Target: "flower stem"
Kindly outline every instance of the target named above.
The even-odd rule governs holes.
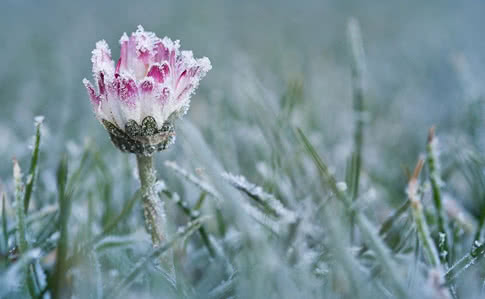
[[[137,155],[137,160],[139,176],[141,184],[140,191],[140,195],[142,196],[144,212],[145,222],[146,227],[151,236],[153,247],[157,248],[163,245],[167,238],[166,219],[163,206],[158,194],[155,189],[156,179],[156,172],[153,166],[153,156]],[[173,256],[171,252],[168,252],[161,256],[161,265],[164,269],[171,283],[174,284],[175,277],[173,265]]]

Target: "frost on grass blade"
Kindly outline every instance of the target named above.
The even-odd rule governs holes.
[[[446,272],[444,276],[447,283],[449,283],[456,279],[459,275],[477,262],[484,257],[485,253],[485,243],[481,244],[482,243],[474,244],[474,247],[470,253],[464,256],[459,260]]]
[[[273,195],[265,192],[262,187],[258,186],[247,181],[245,177],[241,176],[237,176],[227,172],[224,172],[222,175],[224,179],[228,181],[232,186],[241,191],[254,200],[257,204],[262,209],[264,213],[269,213],[274,216],[279,218],[283,221],[290,223],[294,222],[297,216],[291,211],[284,207],[280,201],[276,199]]]
[[[282,224],[276,219],[272,216],[268,214],[263,212],[259,209],[256,208],[248,203],[242,203],[241,205],[247,214],[257,222],[263,226],[267,228],[272,232],[277,235],[279,235],[283,232],[283,228],[279,225]]]
[[[120,236],[107,236],[97,243],[95,245],[95,249],[98,251],[102,251],[106,249],[113,248],[122,248],[131,246],[135,244],[140,241],[141,241],[139,237],[135,234],[136,235]]]
[[[30,213],[28,217],[26,218],[25,222],[28,226],[29,225],[38,221],[40,221],[53,214],[57,212],[58,210],[58,205],[54,204],[53,205],[49,205],[44,207],[40,210],[35,212]],[[13,233],[17,230],[18,225],[16,224],[9,227],[7,231],[9,235]]]
[[[29,205],[32,192],[34,187],[37,170],[37,167],[39,155],[39,149],[40,145],[41,133],[42,124],[44,120],[44,116],[35,116],[35,121],[36,133],[34,138],[33,149],[28,177],[27,178],[27,182],[25,190],[24,199],[24,209],[27,213]]]
[[[208,295],[208,298],[213,299],[225,298],[229,298],[230,295],[233,294],[236,288],[236,279],[235,275],[232,275],[228,280],[224,281],[223,281],[217,286],[210,291]]]
[[[219,193],[210,185],[206,182],[189,173],[184,169],[179,166],[176,162],[172,161],[165,161],[165,165],[173,170],[179,175],[193,184],[203,191],[207,193],[217,200],[221,200],[221,197]]]
[[[1,216],[2,214],[2,221],[1,219],[2,225],[3,245],[5,251],[9,250],[8,249],[8,231],[7,226],[8,228],[8,223],[6,207],[6,196],[4,192],[1,192],[0,197],[0,198],[2,201],[2,211]]]

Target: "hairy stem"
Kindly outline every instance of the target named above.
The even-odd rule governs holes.
[[[166,220],[163,205],[155,189],[156,177],[156,172],[153,166],[153,159],[151,156],[137,155],[138,172],[141,184],[140,193],[143,203],[145,222],[146,227],[152,238],[153,247],[157,248],[161,246],[166,242],[167,234]],[[171,252],[168,252],[160,257],[161,264],[167,275],[169,280],[173,285],[175,277],[173,265],[173,257]]]

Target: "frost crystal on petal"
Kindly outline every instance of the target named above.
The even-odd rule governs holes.
[[[114,66],[113,61],[111,58],[111,51],[108,45],[105,40],[101,40],[96,43],[96,48],[92,52],[92,56],[91,60],[93,64],[93,72],[95,75],[100,72],[105,72],[111,75],[114,70]]]
[[[159,42],[159,38],[152,32],[148,32],[144,31],[144,28],[140,25],[139,24],[136,31],[133,35],[135,36],[136,46],[137,51],[141,53],[148,51],[149,52],[153,51],[154,48],[157,42]]]

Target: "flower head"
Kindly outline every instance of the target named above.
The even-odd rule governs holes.
[[[103,40],[96,43],[96,47],[92,53],[93,75],[96,88],[86,79],[82,80],[86,87],[97,118],[109,132],[112,141],[120,150],[139,154],[150,155],[156,151],[163,150],[174,141],[175,135],[173,123],[174,119],[185,114],[188,109],[191,97],[200,81],[211,68],[210,60],[206,57],[198,59],[194,58],[192,52],[179,50],[179,40],[173,41],[167,37],[160,39],[152,32],[145,31],[141,25],[129,38],[125,32],[120,40],[121,49],[119,61],[115,64],[111,57],[111,52],[107,43]]]

